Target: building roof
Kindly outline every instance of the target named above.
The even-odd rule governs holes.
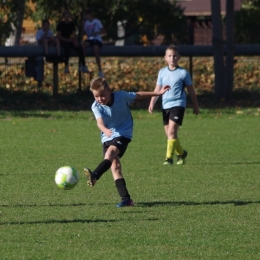
[[[187,16],[211,16],[211,1],[209,0],[175,0],[177,4],[184,8],[184,15]],[[241,9],[242,4],[243,0],[234,0],[234,10],[236,11]],[[221,14],[224,15],[226,10],[226,0],[220,0],[221,4]]]

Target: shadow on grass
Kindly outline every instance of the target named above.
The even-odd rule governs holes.
[[[92,204],[80,203],[74,203],[72,204],[45,204],[41,205],[37,204],[14,204],[14,205],[12,204],[8,205],[6,204],[0,205],[2,207],[74,207],[90,205]]]
[[[19,91],[13,92],[0,88],[0,110],[11,111],[16,115],[20,115],[18,111],[42,110],[46,110],[57,111],[55,110],[71,111],[90,110],[91,105],[94,100],[92,93],[88,90],[81,91],[80,93],[69,93],[59,94],[58,98],[54,98],[50,95],[46,93],[40,92],[35,92]],[[48,117],[48,115],[39,115],[43,117]],[[1,111],[0,114],[1,117]]]
[[[55,220],[37,221],[20,221],[4,222],[0,222],[0,225],[21,225],[26,224],[28,225],[33,224],[54,224],[56,223],[61,224],[78,223],[105,223],[114,222],[117,220],[106,220],[98,219],[94,220],[84,219],[75,219],[71,220]]]
[[[229,201],[216,201],[202,202],[182,201],[164,201],[144,202],[139,202],[135,205],[145,207],[168,206],[191,206],[212,205],[221,205],[232,204],[235,206],[242,206],[250,204],[260,204],[260,201],[241,201],[231,200]],[[25,207],[23,208],[30,207],[69,207],[90,206],[95,204],[77,203],[73,203],[71,204],[49,204],[51,205],[45,204],[40,205],[38,204],[9,204],[11,205],[4,204],[0,205],[0,207],[11,207],[9,208],[16,207]],[[99,205],[110,205],[110,203],[99,203]]]
[[[215,163],[213,162],[202,162],[198,163],[192,163],[189,165],[249,165],[260,164],[260,162],[232,162],[234,163],[230,162],[218,162],[220,163],[216,162]]]
[[[16,115],[20,115],[18,111],[39,110],[49,110],[53,111],[57,110],[70,111],[79,111],[90,110],[92,104],[94,100],[92,93],[88,89],[75,93],[61,93],[58,98],[54,98],[49,94],[45,93],[42,91],[35,92],[21,91],[11,91],[0,87],[0,118],[1,116],[1,111],[9,111]],[[226,100],[216,100],[212,92],[201,92],[198,96],[199,106],[202,108],[220,108],[249,107],[260,107],[260,91],[256,89],[254,90],[234,90],[232,100],[224,101]],[[149,105],[150,99],[135,102],[131,109],[147,109]],[[161,109],[161,102],[157,101],[155,109]],[[188,95],[187,102],[187,107],[191,107],[191,102]],[[48,117],[48,115],[38,115],[35,116]]]
[[[252,204],[259,204],[260,202],[260,201],[239,201],[232,200],[228,201],[220,201],[202,202],[183,201],[175,201],[169,202],[164,201],[148,202],[140,202],[139,201],[138,206],[148,207],[167,206],[193,206],[212,205],[221,205],[232,204],[235,206],[242,206]]]

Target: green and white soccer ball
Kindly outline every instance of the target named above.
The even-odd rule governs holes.
[[[55,182],[59,188],[61,188],[67,190],[73,189],[77,184],[79,180],[79,175],[77,171],[77,170],[72,167],[68,166],[63,166],[56,171],[55,178]]]

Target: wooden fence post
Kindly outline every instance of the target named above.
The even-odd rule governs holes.
[[[58,63],[59,62],[55,61],[53,63],[53,97],[56,98],[58,97],[58,82],[59,84],[58,75]]]

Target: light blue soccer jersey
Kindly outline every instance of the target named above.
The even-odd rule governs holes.
[[[159,71],[156,85],[164,86],[169,85],[171,88],[163,94],[162,99],[162,107],[163,109],[167,109],[178,106],[185,107],[186,107],[186,93],[183,89],[187,86],[192,85],[192,83],[190,75],[187,70],[180,67],[178,67],[174,70],[170,70],[168,66],[163,68]]]
[[[130,103],[134,101],[136,97],[136,92],[117,91],[119,92],[113,92],[114,100],[112,106],[102,105],[96,101],[93,103],[91,108],[93,112],[96,119],[101,117],[103,119],[105,126],[113,132],[112,136],[108,137],[101,131],[101,142],[103,143],[107,141],[111,140],[117,137],[122,136],[131,139],[133,132],[133,121],[129,106]]]

